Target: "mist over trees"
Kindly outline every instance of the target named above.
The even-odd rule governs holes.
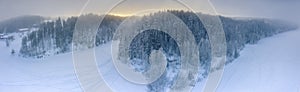
[[[38,26],[38,24],[40,24],[44,19],[45,21],[45,18],[40,16],[28,15],[26,16],[22,16],[14,18],[9,19],[2,21],[0,21],[0,34],[3,33],[3,34],[6,33],[18,32],[20,30],[18,29],[25,28],[29,28],[33,26]]]

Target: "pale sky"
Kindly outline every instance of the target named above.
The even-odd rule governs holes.
[[[241,17],[245,16],[250,17],[260,17],[283,18],[299,18],[300,14],[300,0],[210,0],[215,9],[218,14],[229,16],[236,16]],[[0,0],[0,21],[6,19],[17,16],[26,15],[56,16],[64,16],[79,15],[81,11],[87,2],[87,0]],[[119,14],[128,15],[137,11],[148,9],[154,9],[153,7],[160,9],[183,9],[182,5],[177,3],[170,0],[128,0],[123,3],[113,10],[113,12]],[[117,3],[120,0],[90,0],[86,7],[85,11],[97,13],[103,13]],[[209,5],[201,2],[204,0],[181,0],[188,2],[191,6],[189,7],[200,7],[195,11],[205,12],[206,10],[213,11],[208,9]]]

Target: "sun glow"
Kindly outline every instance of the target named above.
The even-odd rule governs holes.
[[[122,14],[114,13],[110,13],[108,14],[116,16],[125,17],[132,16],[132,14]]]

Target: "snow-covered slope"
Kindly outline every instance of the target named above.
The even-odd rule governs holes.
[[[16,48],[20,48],[21,41],[20,43],[21,38],[17,37],[15,41],[12,42],[10,47],[6,47],[5,41],[0,41],[0,58],[1,56],[0,65],[0,92],[82,92],[81,88],[76,76],[73,66],[72,53],[61,54],[41,59],[27,58],[18,57],[17,55],[11,55],[11,49]],[[106,81],[115,91],[132,92],[136,91],[141,92],[146,92],[146,85],[136,85],[129,82],[124,79],[119,75],[115,69],[111,60],[111,56],[110,52],[111,48],[111,44],[109,43],[95,49],[98,56],[97,61]],[[88,51],[82,51],[83,54]],[[13,34],[16,36],[17,34]]]
[[[274,37],[267,38],[260,41],[255,45],[249,45],[241,52],[241,56],[232,63],[226,66],[224,74],[221,82],[218,88],[218,92],[300,92],[300,71],[299,73],[300,67],[300,30],[296,30],[298,31],[293,31],[273,36]]]

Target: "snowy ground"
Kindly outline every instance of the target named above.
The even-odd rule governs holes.
[[[261,40],[257,45],[249,45],[241,52],[241,56],[232,63],[226,66],[222,81],[221,81],[217,91],[220,92],[300,92],[300,72],[299,74],[300,66],[300,30],[298,31],[293,31],[284,33],[268,38]],[[19,48],[20,40],[17,39],[10,47],[5,47],[5,42],[0,41],[0,92],[80,92],[82,91],[76,78],[72,62],[72,54],[70,53],[62,54],[41,59],[26,59],[11,55],[10,54],[11,48]],[[123,79],[116,71],[111,62],[110,53],[110,44],[106,44],[106,45],[96,48],[96,53],[98,63],[104,77],[104,78],[113,89],[118,92],[141,92],[146,90],[145,86],[132,84]],[[201,90],[201,86],[197,86],[194,91]],[[198,84],[203,85],[203,82]]]
[[[16,55],[11,55],[11,49],[15,49],[17,52],[20,47],[21,40],[18,35],[14,34],[16,39],[11,45],[10,47],[6,47],[5,42],[0,40],[0,55],[1,59],[0,60],[0,92],[73,92],[77,91],[77,92],[81,91],[80,87],[78,83],[75,75],[73,69],[71,54],[63,54],[46,58],[47,59],[38,59],[40,60],[33,59],[29,59],[21,58]]]

